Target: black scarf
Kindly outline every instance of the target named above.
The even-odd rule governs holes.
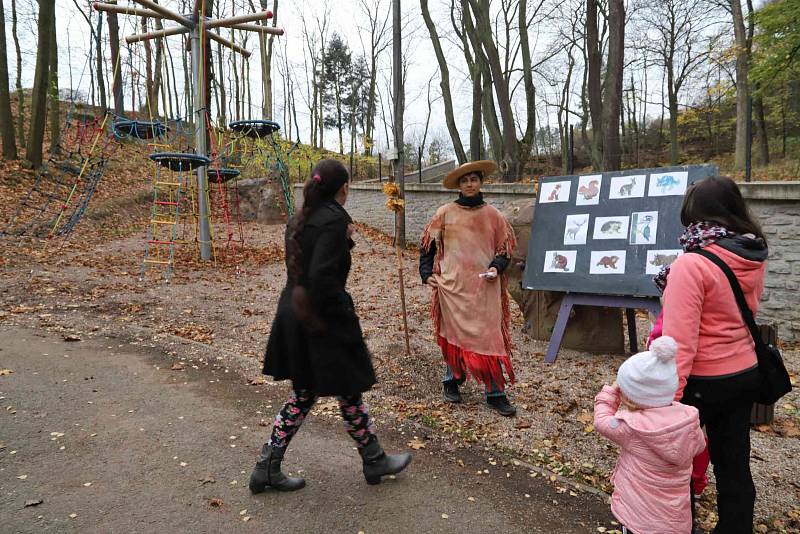
[[[472,197],[466,197],[461,193],[459,193],[459,198],[455,202],[461,206],[466,207],[477,207],[482,205],[485,203],[483,199],[482,193],[479,192],[478,194]]]

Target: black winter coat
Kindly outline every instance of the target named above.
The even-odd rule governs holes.
[[[352,299],[345,289],[351,265],[350,250],[354,243],[347,237],[347,229],[352,220],[346,211],[334,200],[321,206],[310,214],[298,239],[302,253],[302,272],[298,284],[306,289],[312,310],[320,324],[310,325],[300,320],[292,296],[296,285],[288,282],[281,295],[266,350],[263,373],[278,380],[291,379],[294,388],[310,390],[319,395],[352,395],[367,391],[375,382],[375,375]]]

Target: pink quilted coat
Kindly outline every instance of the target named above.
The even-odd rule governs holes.
[[[685,534],[691,532],[690,478],[692,470],[692,458],[705,449],[705,439],[699,424],[699,414],[696,408],[675,402],[668,406],[635,411],[619,410],[620,393],[618,388],[605,385],[595,399],[594,426],[599,433],[620,446],[620,455],[612,477],[614,488],[611,507],[615,517],[630,530],[638,534]]]

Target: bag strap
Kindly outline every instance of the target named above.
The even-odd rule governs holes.
[[[727,264],[717,255],[705,249],[695,249],[688,252],[700,255],[704,257],[719,267],[726,276],[733,292],[743,319],[750,332],[756,346],[764,346],[765,344],[758,328],[755,322],[752,312],[747,303],[741,286],[736,276]]]

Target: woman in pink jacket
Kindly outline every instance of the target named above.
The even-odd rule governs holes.
[[[753,404],[758,392],[759,378],[754,344],[742,317],[729,283],[723,272],[709,260],[697,254],[687,253],[678,258],[667,271],[655,278],[663,288],[663,334],[674,338],[678,346],[676,358],[679,382],[676,398],[699,409],[701,423],[706,429],[710,456],[716,479],[718,519],[714,534],[752,533],[755,490],[749,466],[750,450],[749,420]],[[736,275],[752,313],[756,312],[762,291],[768,251],[762,230],[750,213],[736,184],[728,178],[710,177],[688,187],[681,211],[681,221],[687,228],[680,241],[686,251],[702,248],[720,257]]]
[[[690,496],[688,492],[693,457],[705,448],[705,439],[699,424],[698,409],[674,401],[678,380],[675,358],[677,345],[671,337],[662,337],[653,341],[649,351],[632,356],[620,367],[615,386],[605,386],[595,399],[594,424],[598,432],[620,446],[620,455],[612,477],[614,488],[611,506],[614,515],[624,526],[622,531],[638,534],[688,534],[693,530]]]

